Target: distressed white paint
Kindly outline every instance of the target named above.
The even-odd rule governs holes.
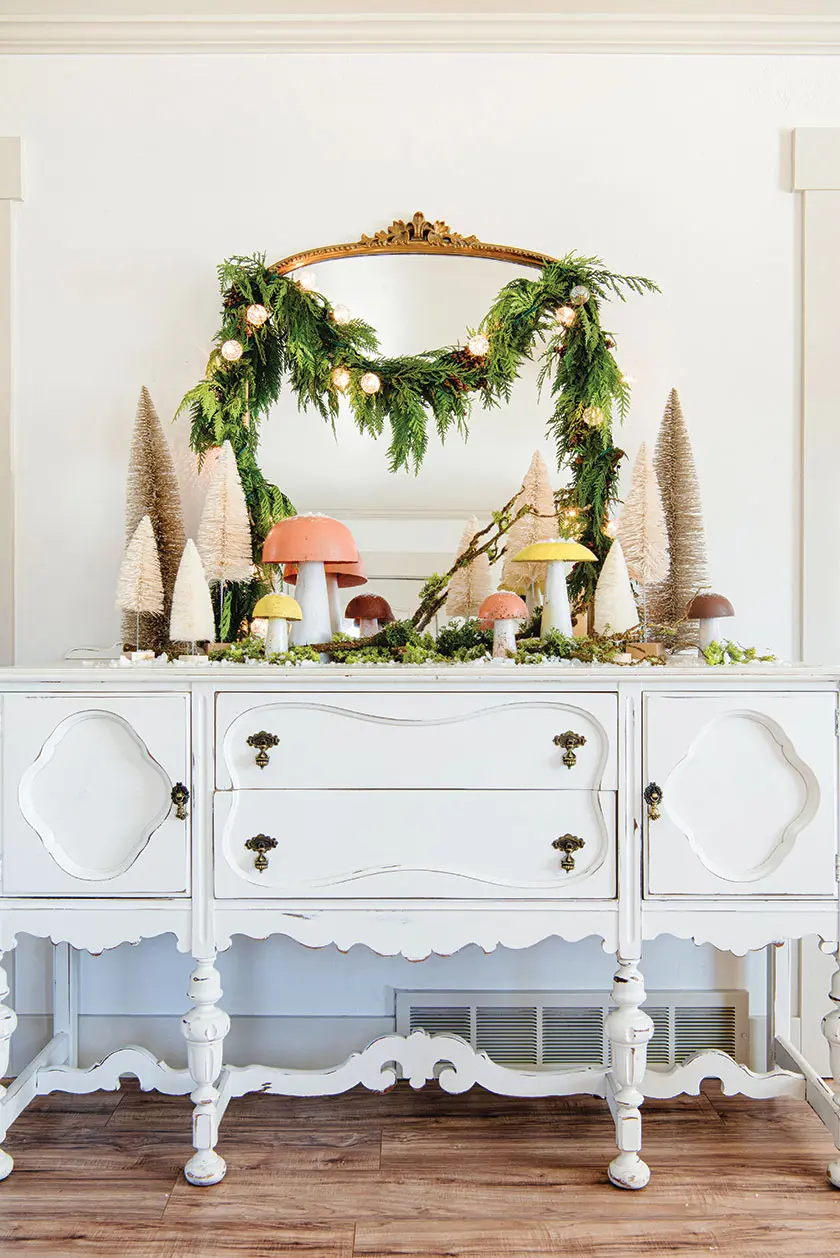
[[[835,840],[837,739],[834,720],[840,671],[803,668],[707,670],[545,667],[504,676],[490,663],[476,667],[380,669],[317,667],[272,672],[264,667],[108,668],[0,672],[4,746],[20,748],[4,780],[13,807],[4,830],[3,869],[18,848],[29,853],[45,836],[13,824],[19,786],[68,715],[116,713],[134,729],[150,757],[181,764],[192,736],[192,886],[187,907],[153,880],[116,910],[111,886],[124,877],[117,864],[108,879],[102,845],[121,800],[107,795],[86,855],[56,899],[2,895],[0,944],[11,948],[20,930],[94,949],[150,934],[189,935],[195,966],[189,984],[191,1007],[182,1020],[189,1070],[172,1070],[143,1049],[124,1049],[87,1071],[74,1068],[70,974],[56,984],[68,1001],[53,1041],[0,1102],[0,1128],[8,1125],[34,1095],[66,1086],[73,1093],[114,1086],[126,1072],[176,1095],[191,1087],[194,1154],[184,1172],[191,1183],[208,1186],[222,1178],[226,1165],[215,1147],[228,1099],[253,1090],[316,1096],[356,1086],[388,1087],[397,1068],[417,1087],[438,1076],[443,1087],[457,1092],[476,1083],[509,1095],[561,1095],[583,1090],[606,1098],[615,1117],[618,1152],[608,1171],[615,1185],[644,1188],[650,1173],[641,1157],[643,1097],[695,1089],[709,1075],[748,1095],[805,1095],[835,1135],[838,1107],[814,1082],[814,1068],[793,1066],[785,1037],[790,1022],[779,999],[767,1010],[777,1066],[763,1077],[710,1052],[661,1077],[646,1068],[646,1047],[654,1028],[643,1007],[642,940],[665,930],[736,949],[790,936],[837,933],[836,884],[816,883],[797,840],[776,843],[774,861],[755,862],[749,833],[730,837],[733,867],[759,871],[753,878],[719,876],[712,894],[697,886],[698,846],[677,842],[668,895],[642,897],[643,866],[656,864],[640,791],[649,773],[661,781],[669,804],[675,759],[693,764],[720,815],[738,814],[764,768],[765,741],[747,738],[738,750],[741,775],[726,777],[695,750],[730,714],[759,716],[802,780],[813,848]],[[259,939],[278,932],[306,944],[369,945],[385,953],[421,956],[466,945],[526,947],[540,939],[598,937],[618,958],[607,1025],[612,1066],[568,1072],[510,1071],[452,1037],[389,1036],[332,1070],[225,1066],[224,1042],[230,1027],[215,957],[235,932]],[[424,750],[410,790],[401,778],[408,740],[427,729],[490,729],[501,720],[511,749],[531,745],[532,778],[527,777],[528,756],[511,756],[512,778],[496,755],[497,786],[487,787],[467,737],[446,751],[463,757],[465,787],[458,792],[441,787],[437,757]],[[332,787],[312,764],[323,752],[325,730],[355,728],[362,712],[367,728],[391,731],[354,793]],[[246,784],[214,791],[213,768],[231,770],[231,730],[243,745],[251,720],[286,731],[268,790],[243,762]],[[612,819],[592,860],[586,847],[575,852],[575,871],[545,870],[555,821],[575,823],[599,813]],[[593,735],[594,757],[580,786],[544,737],[572,711]],[[249,874],[232,856],[267,820],[283,837],[269,857],[270,874]],[[52,785],[68,813],[87,807],[88,783],[73,800],[58,779]],[[7,1053],[16,1014],[0,1003],[0,1054]],[[291,790],[283,779],[298,717],[302,726]],[[836,1013],[825,1019],[826,1038],[837,1049]],[[783,869],[798,894],[788,895],[774,878]],[[568,900],[550,903],[568,873]],[[215,888],[236,888],[230,900],[213,898]],[[158,847],[150,860],[165,870],[166,854]],[[78,730],[118,729],[78,720]],[[172,719],[189,701],[193,720]],[[309,805],[296,815],[295,797],[307,797]],[[312,830],[313,800],[323,813]],[[831,820],[820,823],[817,800]],[[340,821],[343,845],[332,844]],[[618,790],[597,790],[608,779]]]

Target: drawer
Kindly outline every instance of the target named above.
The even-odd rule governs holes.
[[[285,697],[217,694],[217,787],[254,789],[451,788],[481,789],[556,788],[572,790],[617,789],[617,700],[615,694],[558,695],[393,693],[382,694],[300,695]],[[570,750],[554,741],[569,734],[585,741]]]
[[[646,805],[645,886],[649,896],[835,896],[837,753],[835,692],[730,692],[725,693],[646,696],[644,710],[645,783],[656,783],[663,793],[658,816],[652,819]]]
[[[317,790],[218,792],[215,798],[215,884],[218,897],[258,897],[324,899],[395,898],[519,899],[614,898],[616,891],[615,858],[616,798],[614,792],[499,791],[321,791]],[[557,839],[564,841],[568,851],[553,845]]]
[[[2,893],[8,896],[174,896],[188,891],[191,800],[186,806],[186,819],[179,819],[170,795],[176,783],[190,785],[189,698],[185,694],[65,696],[15,693],[2,698]]]

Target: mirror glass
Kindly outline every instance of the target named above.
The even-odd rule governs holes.
[[[261,431],[260,462],[266,476],[289,494],[299,511],[320,511],[342,516],[370,513],[400,515],[449,513],[454,516],[482,515],[500,506],[517,491],[535,449],[541,449],[550,470],[556,466],[553,448],[545,439],[546,420],[552,409],[548,388],[539,399],[536,384],[538,363],[525,363],[509,404],[485,410],[476,396],[467,442],[454,432],[442,447],[431,421],[429,449],[419,473],[387,470],[387,431],[379,441],[357,431],[348,407],[343,406],[334,433],[315,411],[299,412],[293,394],[285,391]],[[336,305],[343,304],[377,330],[383,355],[412,354],[458,342],[465,345],[469,328],[476,328],[501,287],[515,276],[536,277],[535,270],[490,260],[452,256],[394,256],[388,255],[323,261],[305,271],[307,278]]]

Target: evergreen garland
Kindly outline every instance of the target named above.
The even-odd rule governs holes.
[[[185,396],[179,409],[190,408],[192,449],[200,456],[229,439],[235,452],[252,525],[255,561],[260,561],[263,540],[273,523],[295,511],[287,496],[263,477],[256,460],[260,426],[287,380],[301,408],[313,406],[326,421],[335,424],[341,395],[332,373],[344,367],[351,377],[345,395],[358,428],[376,438],[389,432],[388,458],[391,471],[420,468],[427,450],[430,420],[442,442],[453,429],[466,436],[474,394],[487,408],[508,400],[523,361],[541,352],[540,386],[549,381],[555,407],[547,424],[556,448],[558,469],[568,468],[572,479],[562,494],[563,506],[576,508],[582,522],[580,540],[603,560],[612,542],[605,530],[623,452],[612,443],[612,418],[624,419],[629,405],[629,388],[612,354],[615,342],[600,326],[600,303],[606,299],[658,290],[649,279],[611,274],[598,259],[572,255],[544,266],[535,279],[516,278],[503,287],[478,328],[490,341],[486,354],[479,356],[454,345],[411,356],[381,357],[375,329],[358,318],[339,325],[327,298],[265,264],[264,255],[229,258],[218,270],[223,296],[223,321],[216,342],[236,341],[242,348],[241,358],[229,362],[214,350],[204,377]],[[569,579],[570,593],[578,608],[590,602],[599,570],[596,564],[577,564]],[[252,326],[245,314],[251,304],[263,305],[269,316],[261,326]],[[381,383],[378,393],[366,394],[359,385],[362,375],[374,371]],[[555,316],[561,306],[574,310],[572,325],[564,327]],[[588,289],[588,299],[575,306],[572,291]]]

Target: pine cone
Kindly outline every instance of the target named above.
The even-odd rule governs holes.
[[[229,309],[242,303],[244,298],[235,285],[230,286],[223,295],[223,305],[225,309]]]

